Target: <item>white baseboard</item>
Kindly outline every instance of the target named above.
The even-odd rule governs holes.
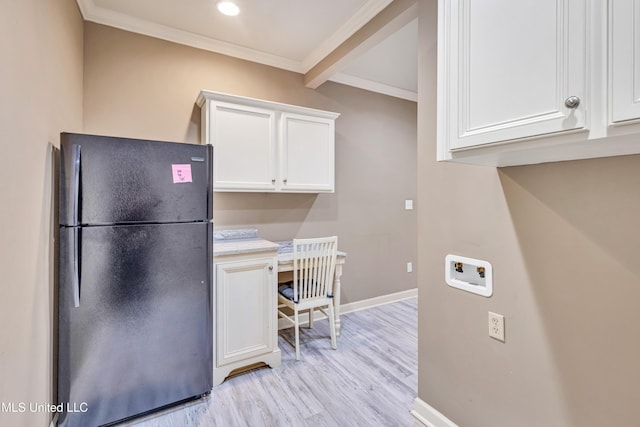
[[[417,297],[418,292],[417,288],[394,293],[346,304],[342,304],[340,307],[340,315],[348,313],[371,308],[382,305],[396,302],[412,298]],[[278,330],[292,327],[292,323],[282,318],[278,318]],[[327,317],[316,309],[314,317],[314,321],[326,318]],[[301,314],[301,324],[308,324],[308,313]]]
[[[346,304],[340,305],[340,315],[378,306],[417,297],[418,293],[417,287],[409,290],[381,296],[368,299]]]
[[[437,410],[419,398],[415,398],[411,413],[415,418],[427,427],[458,427],[457,425]]]

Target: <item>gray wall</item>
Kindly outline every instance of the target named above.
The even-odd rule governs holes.
[[[640,251],[640,156],[632,156],[496,169],[436,162],[435,110],[436,30],[436,0],[420,0],[420,87],[418,131],[418,196],[422,206],[428,201],[429,210],[421,210],[418,221],[419,305],[419,397],[461,426],[564,426],[587,427],[637,425],[640,418],[640,367],[640,274],[636,259]],[[443,276],[444,257],[448,252],[491,261],[494,269],[494,296],[487,299],[446,286]],[[487,336],[487,311],[505,314],[506,343],[497,342]]]
[[[334,111],[341,113],[336,123],[336,192],[332,194],[310,195],[299,194],[217,193],[215,197],[215,222],[217,228],[256,226],[262,237],[273,240],[329,235],[339,235],[339,249],[348,253],[343,279],[343,304],[416,288],[416,275],[406,273],[406,262],[416,259],[416,211],[404,211],[404,200],[416,198],[416,104],[329,82],[315,90],[305,88],[301,75],[91,23],[85,23],[85,79],[84,88],[85,132],[197,143],[200,138],[200,111],[194,103],[201,89],[211,90]]]
[[[44,404],[53,400],[53,344],[52,340],[54,280],[54,190],[52,148],[59,145],[59,131],[80,131],[82,126],[82,78],[83,24],[75,0],[48,1],[23,0],[2,2],[0,18],[0,120],[2,159],[0,170],[0,325],[0,404],[26,404],[24,413],[0,412],[0,426],[46,426],[51,413],[29,411],[29,402]]]

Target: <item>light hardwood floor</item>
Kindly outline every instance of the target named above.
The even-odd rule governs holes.
[[[280,330],[279,345],[282,352],[282,366],[275,369],[263,367],[228,378],[222,385],[215,387],[209,397],[125,424],[120,426],[151,427],[205,426],[226,427],[292,427],[421,426],[409,413],[417,393],[417,300],[414,298],[343,315],[341,332],[337,350],[331,350],[327,319],[315,322],[314,329],[301,328],[301,360],[296,363],[293,343],[293,329]]]

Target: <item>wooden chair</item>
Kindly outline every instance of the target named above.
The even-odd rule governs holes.
[[[293,240],[293,281],[280,285],[278,295],[279,305],[278,314],[293,323],[295,330],[295,338],[296,360],[300,360],[299,339],[299,328],[300,322],[299,315],[301,311],[309,310],[309,327],[313,328],[313,315],[316,308],[328,317],[330,326],[331,340],[331,345],[333,349],[337,348],[334,310],[332,293],[337,249],[337,236],[329,237]],[[279,308],[285,307],[293,310],[293,319]]]

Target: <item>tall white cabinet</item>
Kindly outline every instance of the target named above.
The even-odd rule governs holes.
[[[308,193],[335,192],[335,121],[339,114],[331,112],[207,91],[202,91],[197,101],[202,111],[202,142],[214,145],[214,191],[255,192],[303,192]]]
[[[640,153],[640,55],[640,0],[591,1],[585,0],[532,0],[479,2],[474,0],[439,0],[438,73],[438,160],[502,166]]]

